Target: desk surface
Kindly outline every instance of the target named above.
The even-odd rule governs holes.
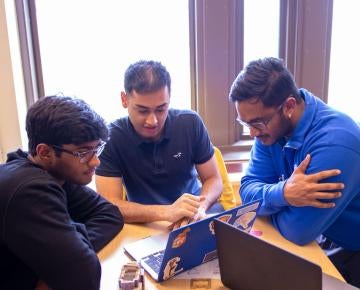
[[[130,242],[155,234],[160,233],[166,230],[166,223],[153,223],[145,225],[133,224],[126,224],[123,229],[98,255],[101,261],[102,269],[101,290],[118,290],[118,285],[117,283],[122,265],[129,260],[123,251],[122,246]],[[299,246],[292,243],[283,238],[272,226],[266,218],[257,218],[255,223],[253,229],[261,232],[263,234],[260,237],[291,252],[307,259],[321,266],[322,270],[326,273],[344,281],[341,275],[320,248],[315,242],[305,246]],[[191,287],[191,280],[171,279],[161,283],[157,283],[146,275],[145,282],[146,289],[196,289]],[[211,281],[211,289],[228,289],[222,285],[220,280],[213,279]]]

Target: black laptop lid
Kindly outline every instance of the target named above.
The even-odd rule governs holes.
[[[322,271],[319,266],[273,245],[238,229],[233,226],[219,220],[215,220],[215,230],[219,262],[221,279],[224,285],[232,289],[245,290],[322,290]]]

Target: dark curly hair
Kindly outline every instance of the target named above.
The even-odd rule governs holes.
[[[293,77],[289,70],[284,65],[283,61],[277,58],[269,57],[267,58],[259,59],[251,62],[241,71],[232,84],[229,95],[229,99],[233,102],[241,102],[256,97],[267,107],[278,106],[282,104],[291,94],[298,102],[301,97],[297,88]]]
[[[28,139],[29,152],[34,156],[36,155],[36,146],[41,143],[60,146],[63,144],[73,144],[77,145],[88,142],[100,139],[106,141],[109,135],[107,126],[103,118],[94,111],[87,103],[80,99],[57,95],[42,98],[31,106],[27,112],[26,121],[26,128]]]

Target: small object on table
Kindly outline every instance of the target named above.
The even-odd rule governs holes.
[[[144,284],[144,270],[139,264],[135,262],[127,262],[127,263],[123,265],[120,273],[119,280],[119,289],[124,290],[132,289],[141,290],[145,289]]]

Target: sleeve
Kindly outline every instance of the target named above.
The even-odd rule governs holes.
[[[124,154],[127,154],[124,149],[128,150],[128,147],[122,148],[124,137],[121,137],[121,130],[114,124],[112,124],[109,129],[110,129],[110,138],[106,145],[102,153],[99,157],[100,161],[100,165],[96,169],[96,174],[100,176],[113,177],[122,177],[124,173],[124,167],[121,156]],[[127,142],[131,142],[128,139]],[[131,147],[131,145],[128,146]]]
[[[211,158],[214,154],[214,149],[209,136],[207,129],[204,124],[200,116],[196,113],[194,113],[193,124],[188,127],[193,128],[194,132],[194,137],[192,140],[194,156],[194,163],[197,164],[201,164],[206,162],[211,159]]]
[[[79,186],[71,185],[72,189],[68,192],[68,207],[71,218],[75,222],[85,225],[87,234],[90,242],[96,252],[103,248],[107,243],[113,239],[116,234],[120,232],[124,224],[123,218],[117,206],[114,205],[106,200],[90,188],[85,186]]]
[[[312,241],[327,230],[339,217],[358,193],[360,184],[357,175],[360,170],[360,154],[353,149],[339,145],[335,146],[319,146],[314,150],[310,150],[311,157],[311,161],[307,170],[306,174],[316,173],[323,170],[334,169],[340,169],[342,173],[336,177],[328,178],[319,182],[341,182],[345,184],[345,188],[342,191],[342,196],[334,201],[336,205],[334,208],[326,209],[321,209],[313,207],[288,207],[282,211],[272,216],[272,220],[274,225],[284,237],[293,242],[302,245],[306,244]],[[344,228],[342,229],[338,228],[338,230],[349,230]]]
[[[70,289],[84,289],[95,290],[99,289],[101,273],[101,266],[93,247],[84,232],[72,221],[67,210],[67,203],[66,194],[58,184],[50,180],[33,180],[19,187],[8,205],[6,215],[4,219],[4,238],[10,250],[35,272],[37,276],[53,289],[63,290]]]
[[[256,140],[251,152],[251,156],[247,170],[244,177],[241,180],[240,194],[243,203],[247,203],[255,200],[262,199],[263,201],[258,212],[259,215],[270,215],[281,211],[288,204],[283,196],[283,189],[285,182],[280,180],[274,168],[274,163],[278,162],[273,160],[274,156],[270,152],[268,146],[266,147]]]

